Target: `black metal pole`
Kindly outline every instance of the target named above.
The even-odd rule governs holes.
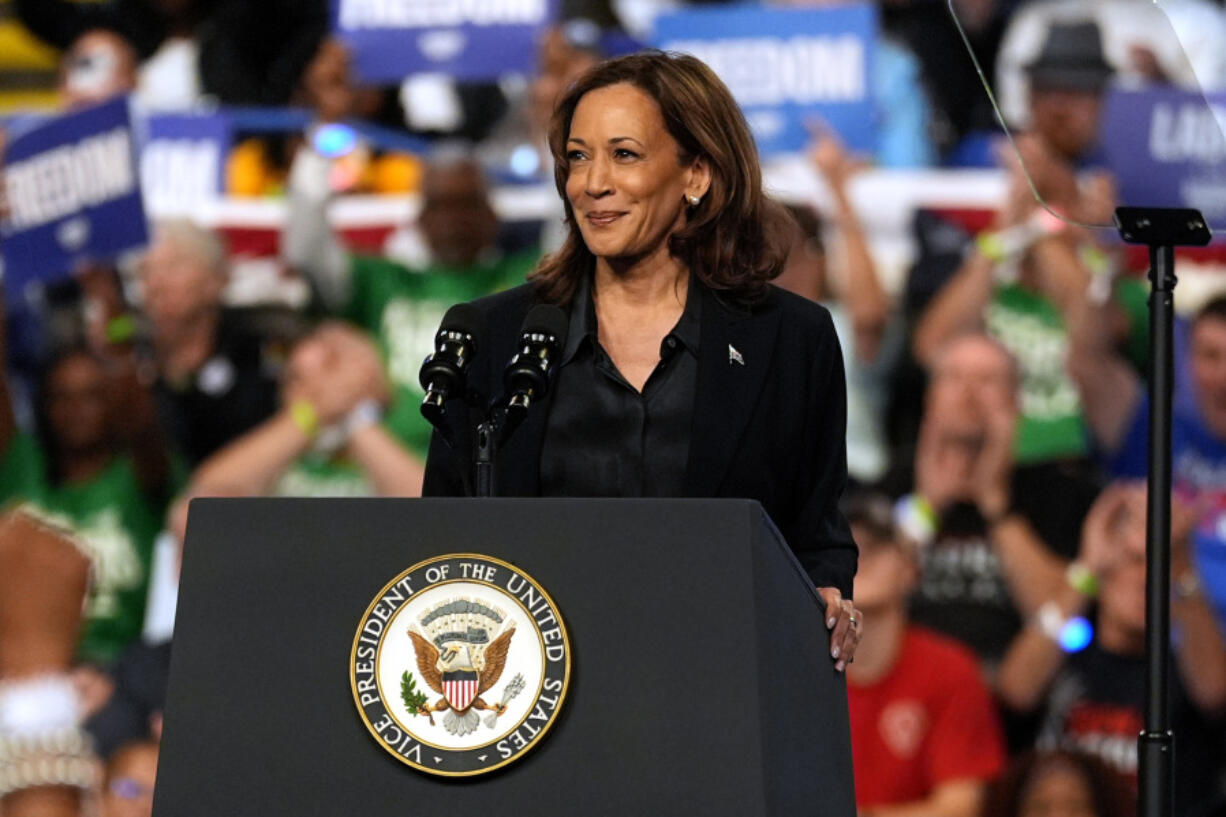
[[[1213,237],[1202,215],[1194,209],[1121,207],[1116,210],[1116,223],[1125,242],[1149,246],[1151,292],[1149,304],[1151,369],[1148,454],[1147,526],[1146,537],[1146,643],[1147,675],[1143,730],[1138,739],[1138,817],[1169,817],[1173,811],[1174,736],[1170,728],[1168,686],[1170,643],[1170,586],[1171,430],[1173,383],[1173,297],[1175,285],[1175,246],[1206,246]]]
[[[1174,734],[1170,731],[1168,685],[1170,613],[1171,420],[1173,385],[1173,294],[1177,280],[1174,271],[1174,246],[1167,244],[1149,247],[1151,292],[1149,302],[1151,381],[1149,416],[1146,559],[1146,594],[1147,616],[1146,639],[1147,671],[1144,728],[1138,739],[1139,763],[1139,817],[1169,817],[1173,811],[1173,790]]]

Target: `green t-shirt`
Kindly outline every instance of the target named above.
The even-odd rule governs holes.
[[[986,311],[986,330],[1013,354],[1019,365],[1021,410],[1015,445],[1015,456],[1021,464],[1083,455],[1087,454],[1087,434],[1079,394],[1066,369],[1068,338],[1062,315],[1046,297],[1016,284],[998,286]],[[1126,351],[1135,364],[1143,366],[1146,354],[1147,336],[1146,286],[1142,282],[1129,278],[1117,281],[1114,298],[1129,318],[1130,331]]]
[[[349,460],[315,452],[309,452],[296,459],[277,482],[272,491],[273,496],[288,497],[369,497],[375,495],[374,487],[361,467]]]
[[[141,635],[144,619],[148,580],[154,540],[161,528],[164,509],[147,499],[130,458],[117,455],[99,475],[83,483],[52,485],[47,481],[44,456],[35,439],[26,434],[17,434],[0,460],[0,502],[20,502],[31,512],[72,531],[92,559],[93,573],[78,657],[105,665],[115,659],[125,646]]]
[[[383,424],[413,451],[424,458],[428,448],[433,427],[419,414],[424,391],[417,382],[422,361],[434,350],[434,338],[444,314],[450,307],[524,283],[539,258],[539,251],[533,250],[508,256],[464,270],[436,267],[416,271],[381,257],[354,256],[351,262],[351,294],[343,317],[374,335],[384,356],[393,392],[393,402]]]

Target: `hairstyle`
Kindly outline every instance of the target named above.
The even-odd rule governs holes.
[[[815,253],[824,254],[826,250],[822,232],[822,220],[820,215],[814,207],[808,204],[794,203],[789,203],[785,206],[797,225],[799,233],[797,240],[804,243],[808,249]]]
[[[894,519],[893,504],[883,493],[863,490],[855,490],[846,494],[840,503],[841,508],[848,524],[862,527],[878,540],[895,542],[899,539]]]
[[[208,269],[218,275],[224,275],[226,271],[226,249],[220,237],[214,232],[186,219],[173,219],[156,222],[153,231],[155,241],[165,240],[200,259]]]
[[[456,139],[440,142],[432,146],[426,160],[425,171],[438,170],[461,169],[467,171],[473,171],[485,181],[485,172],[471,143],[465,140]]]
[[[929,369],[930,379],[940,372],[943,359],[947,356],[950,350],[966,342],[977,341],[995,349],[1007,364],[1009,377],[1014,388],[1020,388],[1022,374],[1020,365],[1015,355],[997,338],[983,331],[975,330],[969,330],[957,334],[948,340],[939,347],[937,355]]]
[[[1084,754],[1060,750],[1042,752],[1031,750],[1017,757],[989,790],[982,813],[996,817],[1017,817],[1024,797],[1038,778],[1049,769],[1062,764],[1076,771],[1086,783],[1091,793],[1093,809],[1097,817],[1132,817],[1135,813],[1135,802],[1122,779],[1096,758]]]
[[[39,378],[35,385],[34,416],[35,436],[44,454],[45,476],[49,484],[57,486],[62,483],[64,475],[60,444],[51,426],[49,413],[51,381],[67,363],[78,358],[89,360],[101,368],[102,362],[96,353],[83,342],[73,342],[52,350],[42,362]]]
[[[1214,296],[1201,306],[1197,311],[1192,325],[1200,324],[1202,321],[1211,319],[1226,322],[1226,294],[1220,294]]]
[[[489,201],[489,182],[485,169],[468,143],[454,141],[443,144],[432,149],[423,171],[421,190],[423,198],[423,208],[427,206],[430,195],[439,177],[448,174],[465,174],[472,177],[475,181],[486,204],[492,211],[492,205]]]
[[[557,103],[549,128],[548,141],[554,161],[555,183],[564,204],[569,233],[561,249],[544,259],[531,277],[545,301],[562,304],[570,300],[579,277],[593,271],[595,259],[584,243],[565,191],[569,171],[566,146],[573,116],[581,98],[591,91],[625,82],[644,92],[658,104],[666,129],[679,146],[679,162],[687,166],[700,157],[711,167],[711,186],[699,205],[688,210],[687,223],[669,238],[669,251],[707,286],[747,305],[765,293],[766,283],[781,272],[796,229],[786,209],[763,194],[761,172],[755,145],[743,115],[726,86],[707,65],[689,55],[646,51],[599,63],[580,76]]]

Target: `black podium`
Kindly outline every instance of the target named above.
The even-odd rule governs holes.
[[[820,815],[855,817],[854,792],[845,688],[830,659],[820,599],[757,502],[727,500],[231,500],[194,500],[184,559],[155,808],[156,817],[391,815],[585,815]],[[348,675],[350,654],[362,613],[389,580],[419,561],[456,552],[479,553],[511,563],[535,578],[553,597],[569,631],[572,665],[569,693],[553,731],[518,762],[477,778],[439,779],[403,765],[376,743],[357,713]]]

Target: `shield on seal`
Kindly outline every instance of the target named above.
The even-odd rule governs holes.
[[[472,670],[445,671],[442,676],[444,696],[453,709],[458,713],[467,709],[478,694],[479,674]]]

